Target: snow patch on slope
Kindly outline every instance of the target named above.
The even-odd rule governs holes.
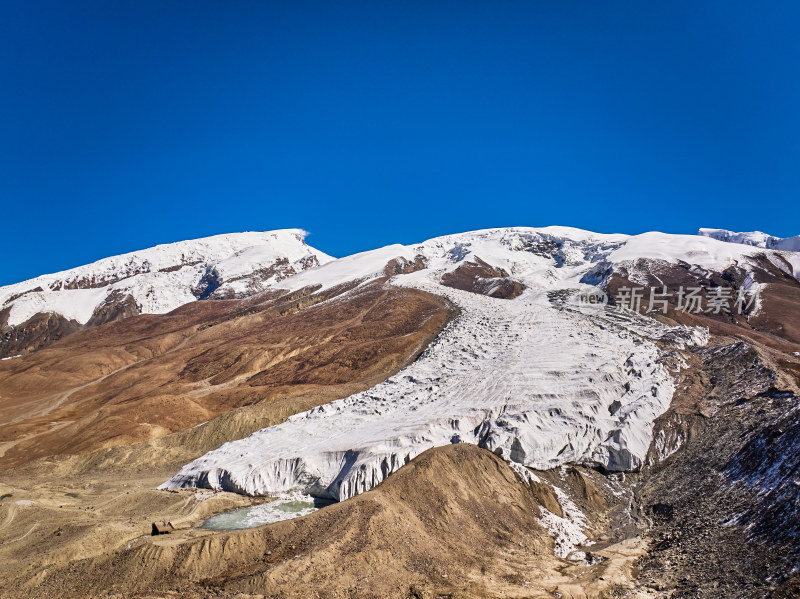
[[[797,254],[785,255],[784,258],[793,268],[793,276],[798,280],[800,280],[800,253]]]
[[[584,532],[587,528],[587,520],[585,515],[569,497],[560,488],[545,481],[519,463],[513,461],[508,464],[520,477],[523,481],[532,484],[544,484],[551,488],[556,496],[562,511],[562,516],[558,516],[540,505],[541,516],[538,520],[548,533],[554,540],[554,553],[557,557],[585,559],[585,553],[575,551],[578,546],[585,546],[593,544],[588,538]]]
[[[36,292],[28,293],[12,303],[7,324],[12,326],[23,323],[33,316],[38,313],[57,313],[68,319],[75,320],[81,323],[86,323],[91,317],[96,307],[104,301],[110,288],[99,288],[95,289],[78,289],[65,292]]]
[[[560,517],[540,505],[541,514],[540,522],[554,540],[554,554],[561,558],[571,558],[581,560],[585,558],[585,553],[575,550],[579,546],[588,546],[593,544],[584,533],[587,527],[586,517],[583,513],[564,491],[555,485],[550,485],[556,496],[561,507],[563,515]]]

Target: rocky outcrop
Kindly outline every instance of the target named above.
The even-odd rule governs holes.
[[[212,285],[205,288],[199,299],[239,299],[259,293],[291,276],[308,269],[319,266],[319,262],[316,256],[311,255],[305,257],[293,264],[287,258],[281,258],[264,268],[256,268],[244,275],[223,277],[214,271]]]
[[[199,300],[208,299],[222,284],[221,278],[218,272],[212,267],[208,267],[196,286],[192,290],[192,294]]]
[[[85,328],[89,328],[135,316],[141,313],[141,308],[137,303],[134,297],[121,291],[114,290],[108,295],[103,303],[96,308],[90,320],[86,323]]]
[[[441,280],[442,285],[453,288],[502,299],[511,299],[520,295],[525,288],[523,284],[511,278],[504,269],[491,266],[476,255],[472,260],[463,263],[453,270],[444,274]]]
[[[389,261],[384,269],[385,275],[390,277],[400,274],[407,274],[421,270],[425,268],[427,264],[427,262],[424,256],[417,254],[412,261],[400,256]]]
[[[61,315],[39,313],[17,326],[0,325],[0,358],[9,358],[30,353],[47,346],[83,328],[77,321],[67,319]],[[8,307],[0,313],[0,323],[7,319]]]
[[[119,291],[114,291],[108,295],[105,301],[96,307],[90,319],[84,325],[73,319],[68,319],[56,313],[38,313],[20,325],[10,326],[3,324],[0,328],[0,358],[32,353],[78,331],[123,319],[139,314],[140,308],[132,296]],[[6,322],[10,308],[5,308],[0,314],[0,323]]]
[[[680,443],[666,454],[655,442],[652,453],[662,453],[643,471],[637,497],[653,523],[647,534],[653,545],[642,562],[642,585],[670,593],[669,597],[769,597],[776,593],[800,562],[800,520],[798,516],[800,435],[800,397],[795,380],[760,350],[744,342],[723,343],[695,350],[701,360],[698,370],[688,371],[678,387],[687,391],[677,394],[672,408],[658,421],[656,439],[673,436],[677,425],[683,430]],[[697,384],[689,379],[699,375]]]

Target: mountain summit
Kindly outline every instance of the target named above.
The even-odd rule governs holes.
[[[298,228],[277,231],[234,233],[162,245],[100,260],[91,264],[36,278],[0,288],[0,330],[4,331],[0,345],[0,358],[37,349],[76,331],[139,314],[164,314],[197,299],[228,299],[250,295],[289,276],[330,261],[331,257],[307,245],[304,240],[306,233]]]

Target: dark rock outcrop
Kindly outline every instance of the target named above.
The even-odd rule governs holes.
[[[800,564],[800,403],[797,380],[766,351],[742,341],[717,343],[694,351],[692,366],[682,374],[671,409],[657,420],[653,445],[637,489],[637,498],[652,520],[647,534],[652,546],[641,562],[641,584],[670,593],[669,597],[776,597],[788,574]]]
[[[511,278],[504,269],[493,267],[475,255],[474,262],[464,262],[454,270],[442,275],[442,284],[449,287],[502,299],[512,299],[521,294],[524,289],[523,284]]]
[[[421,270],[427,267],[425,258],[420,255],[416,255],[414,261],[410,261],[402,257],[398,257],[393,259],[388,262],[383,272],[389,277],[401,274],[407,274]]]
[[[67,319],[59,314],[40,313],[35,315],[20,325],[12,326],[6,324],[0,325],[0,358],[4,358],[33,352],[81,329],[81,325],[77,321]],[[7,323],[9,308],[5,308],[0,314],[0,323]]]

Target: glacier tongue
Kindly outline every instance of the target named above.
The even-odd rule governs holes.
[[[457,442],[473,443],[502,455],[505,459],[542,470],[573,462],[597,464],[611,470],[630,470],[640,467],[651,440],[653,420],[667,409],[673,393],[673,382],[665,366],[659,362],[660,350],[655,340],[691,337],[691,331],[672,329],[640,316],[618,314],[602,310],[584,314],[551,305],[546,290],[530,288],[514,300],[497,299],[439,286],[437,273],[428,270],[395,278],[394,282],[445,295],[462,309],[460,314],[416,362],[374,388],[294,416],[282,424],[257,431],[245,439],[229,442],[188,464],[160,488],[203,487],[263,496],[297,490],[316,496],[342,500],[370,489],[426,449]]]

